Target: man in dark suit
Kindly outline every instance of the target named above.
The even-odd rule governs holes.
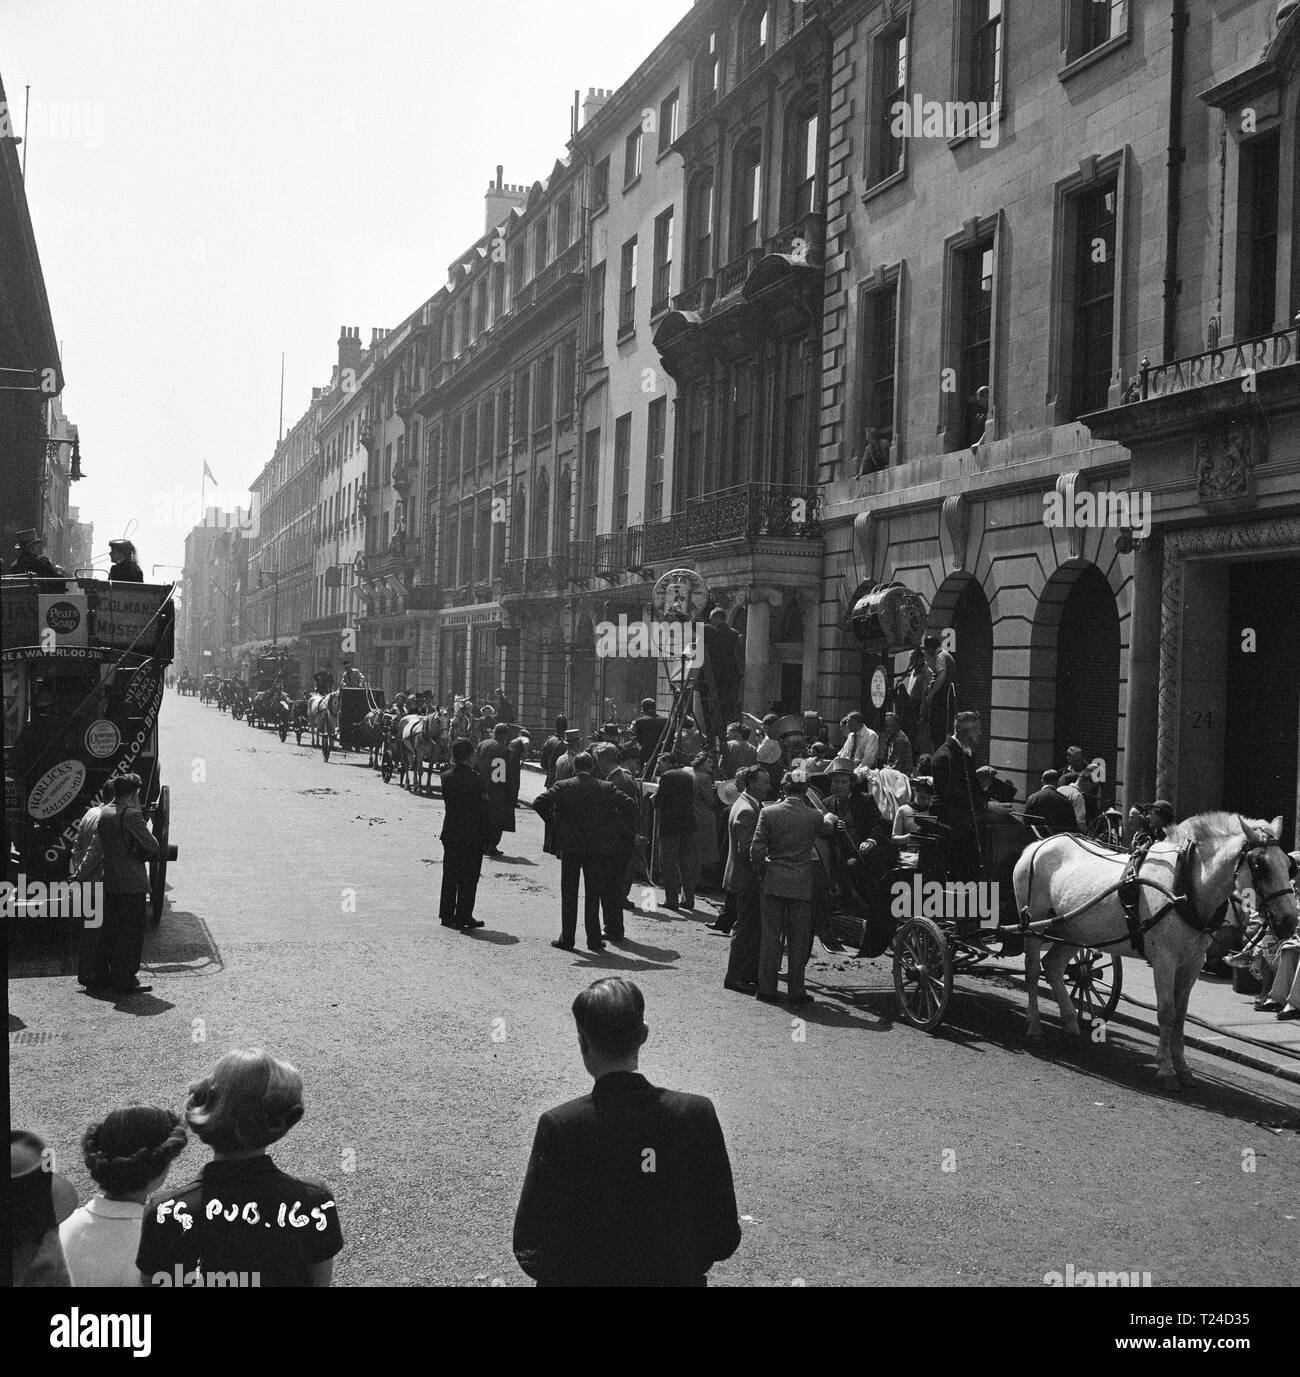
[[[624,858],[626,833],[636,834],[637,808],[630,798],[615,786],[594,777],[595,758],[588,752],[579,752],[574,759],[574,777],[558,781],[535,800],[533,807],[552,828],[561,860],[561,937],[551,945],[570,952],[575,946],[579,879],[584,887],[584,923],[589,951],[604,951],[600,920],[602,895],[608,897],[612,889],[612,878]]]
[[[1077,822],[1072,803],[1058,791],[1059,774],[1054,769],[1042,772],[1041,781],[1042,787],[1028,798],[1025,807],[1026,814],[1041,820],[1051,834],[1074,832],[1078,831]]]
[[[637,1071],[639,1051],[648,1037],[642,992],[629,980],[610,978],[597,981],[576,997],[573,1008],[583,1063],[595,1082],[591,1093],[541,1115],[515,1219],[513,1249],[521,1268],[541,1286],[706,1286],[709,1267],[733,1254],[741,1239],[731,1170],[724,1137],[713,1106],[707,1098],[655,1087]]]
[[[974,756],[983,738],[982,720],[977,712],[966,711],[955,714],[953,732],[933,753],[931,765],[935,796],[933,812],[937,820],[949,829],[944,848],[947,880],[975,883],[983,880],[978,824],[984,813],[1009,813],[1012,805],[990,800],[979,779]]]
[[[640,761],[643,766],[649,761],[662,735],[666,725],[666,720],[658,715],[655,700],[647,697],[640,704],[641,714],[632,724],[632,729],[640,754]]]
[[[441,838],[444,848],[444,865],[440,907],[440,921],[443,926],[466,930],[484,926],[483,922],[475,919],[473,911],[482,868],[484,845],[494,829],[485,783],[470,763],[475,747],[468,738],[459,738],[452,745],[453,766],[440,775],[445,814]]]
[[[692,771],[684,768],[670,768],[660,776],[653,804],[657,817],[658,839],[666,908],[678,908],[680,896],[682,906],[688,910],[694,908],[694,891],[699,878],[700,866],[696,835],[697,827],[694,802],[695,779]]]
[[[730,945],[724,988],[752,995],[757,989],[761,924],[759,880],[750,858],[750,850],[763,801],[770,796],[770,777],[766,769],[756,764],[741,767],[736,776],[736,785],[741,790],[728,815],[728,856],[724,874],[724,891],[735,900],[736,922]]]

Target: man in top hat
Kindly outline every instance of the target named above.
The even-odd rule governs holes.
[[[120,538],[110,540],[109,545],[112,562],[108,576],[111,581],[125,581],[143,583],[143,573],[136,559],[136,548],[130,540]]]
[[[921,705],[922,716],[927,726],[931,747],[936,748],[948,737],[954,714],[957,668],[955,657],[943,647],[941,634],[929,631],[923,639],[923,656],[931,676],[925,689]]]
[[[40,578],[59,578],[63,576],[63,571],[53,564],[44,554],[45,542],[33,527],[18,532],[15,547],[19,552],[9,569],[9,574],[32,574]]]
[[[704,628],[704,652],[709,670],[702,680],[700,689],[711,744],[721,737],[727,724],[737,716],[739,709],[740,690],[743,677],[743,650],[740,636],[728,623],[725,609],[714,607]]]
[[[1011,812],[1011,804],[991,799],[979,777],[974,755],[983,739],[982,721],[978,712],[967,711],[956,714],[953,731],[933,754],[931,766],[935,792],[935,817],[949,829],[944,846],[947,880],[965,882],[982,880],[982,856],[978,830],[979,821],[987,814],[1005,814]]]
[[[554,774],[554,782],[576,777],[575,760],[580,751],[581,731],[576,728],[567,728],[564,733],[564,749],[555,757]]]

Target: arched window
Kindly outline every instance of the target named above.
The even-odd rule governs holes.
[[[529,555],[538,558],[545,558],[549,552],[549,479],[547,473],[544,469],[535,482],[532,526],[529,539]]]
[[[817,172],[818,165],[819,114],[817,98],[813,96],[806,99],[792,109],[788,123],[788,146],[786,164],[785,222],[790,225],[818,208]]]
[[[710,275],[713,270],[713,231],[715,210],[714,181],[713,171],[709,170],[697,177],[692,186],[690,200],[690,239],[689,268],[692,284]]]
[[[732,235],[732,257],[737,258],[759,243],[760,231],[762,184],[761,137],[755,133],[744,140],[737,148],[734,160],[734,175],[731,213]]]

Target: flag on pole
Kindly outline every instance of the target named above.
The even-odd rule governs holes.
[[[206,461],[204,461],[203,470],[203,474],[204,478],[215,483],[218,481],[215,477]]]

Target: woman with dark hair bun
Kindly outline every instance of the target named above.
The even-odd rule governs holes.
[[[147,1195],[163,1186],[173,1161],[185,1148],[188,1136],[178,1114],[160,1106],[134,1105],[114,1111],[87,1128],[82,1140],[83,1162],[101,1192],[72,1214],[60,1226],[60,1238],[73,1286],[138,1286],[136,1259]]]

